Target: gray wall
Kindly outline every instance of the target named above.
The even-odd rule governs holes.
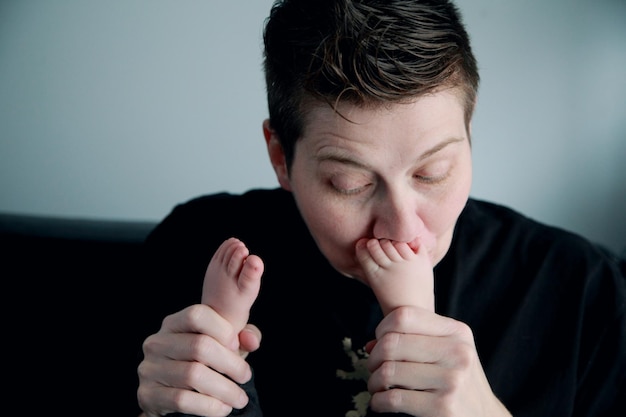
[[[238,192],[253,187],[269,187],[277,185],[265,154],[260,122],[267,116],[261,67],[261,30],[272,1],[58,0],[0,0],[0,211],[117,219],[161,219],[175,204],[200,194],[224,190]],[[534,218],[573,230],[624,254],[626,250],[626,4],[623,0],[458,0],[472,36],[483,79],[473,130],[475,174],[472,195],[512,206]]]

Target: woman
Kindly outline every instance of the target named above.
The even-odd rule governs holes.
[[[252,190],[241,195],[221,194],[200,197],[176,207],[147,240],[149,271],[156,284],[146,291],[145,313],[151,315],[155,333],[146,338],[139,370],[138,404],[149,417],[175,412],[209,416],[241,415],[360,416],[394,412],[412,416],[607,415],[623,410],[626,340],[624,280],[614,263],[592,244],[571,233],[539,224],[505,207],[471,199],[471,123],[479,81],[477,66],[458,11],[449,1],[289,0],[275,3],[264,31],[269,117],[262,125],[268,154],[281,188],[274,190]]]

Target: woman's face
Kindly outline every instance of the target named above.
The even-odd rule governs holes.
[[[362,238],[382,238],[409,243],[413,248],[423,244],[427,249],[434,267],[449,249],[456,221],[469,196],[472,173],[470,141],[465,123],[462,101],[452,89],[421,97],[411,104],[397,104],[376,108],[362,108],[345,104],[339,108],[343,118],[327,106],[314,106],[307,115],[303,135],[296,146],[291,172],[287,174],[281,149],[267,125],[266,134],[271,158],[281,186],[292,192],[303,217],[321,251],[335,268],[346,275],[359,278],[363,276],[355,255],[355,243]]]

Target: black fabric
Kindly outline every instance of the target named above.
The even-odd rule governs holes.
[[[626,288],[617,265],[605,252],[575,234],[543,225],[502,206],[470,199],[458,222],[450,251],[435,269],[436,310],[440,314],[463,321],[473,329],[478,352],[492,389],[514,416],[623,416],[626,410]],[[359,408],[352,398],[364,398],[367,388],[358,371],[364,357],[361,348],[374,337],[374,331],[383,314],[369,288],[334,271],[317,248],[300,217],[290,193],[278,190],[253,190],[241,195],[220,194],[200,197],[178,207],[152,232],[147,241],[147,270],[153,284],[142,295],[144,337],[158,330],[162,317],[199,301],[204,271],[215,249],[230,235],[242,239],[252,252],[264,258],[265,268],[260,294],[252,310],[250,320],[264,332],[261,348],[248,357],[255,372],[255,385],[263,415],[340,416]]]

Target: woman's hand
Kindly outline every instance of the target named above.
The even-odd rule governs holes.
[[[486,378],[476,350],[471,329],[464,323],[438,315],[428,309],[415,306],[404,306],[394,310],[383,319],[377,328],[376,341],[368,344],[368,367],[371,373],[367,387],[372,395],[370,406],[373,410],[379,412],[401,412],[422,417],[435,416],[492,416],[510,416],[510,414],[494,395]]]
[[[493,393],[482,368],[475,346],[471,329],[464,323],[434,313],[435,303],[433,265],[426,247],[419,242],[413,245],[381,239],[361,239],[356,246],[357,258],[363,267],[365,278],[380,304],[385,316],[376,329],[376,340],[368,343],[368,369],[371,374],[367,385],[371,395],[370,406],[376,412],[401,412],[421,417],[438,416],[473,417],[490,416],[511,416]]]
[[[186,308],[165,318],[159,331],[146,339],[143,344],[144,358],[138,368],[139,381],[138,402],[147,417],[154,417],[176,412],[207,416],[226,416],[235,408],[244,408],[248,401],[247,396],[242,388],[237,385],[248,381],[251,377],[251,368],[245,360],[247,353],[258,349],[262,333],[254,326],[248,325],[238,335],[229,323],[208,306],[203,304],[198,304]]]

